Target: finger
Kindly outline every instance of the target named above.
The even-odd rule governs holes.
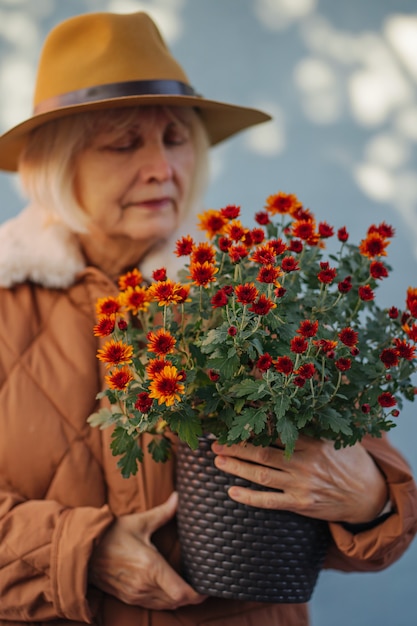
[[[296,507],[292,497],[284,492],[274,491],[258,491],[241,487],[232,486],[228,491],[229,497],[237,502],[254,507],[273,510],[282,510],[295,511]]]
[[[178,496],[177,492],[173,492],[165,502],[139,515],[140,527],[141,532],[144,532],[148,537],[174,517],[177,508],[178,500]]]
[[[290,460],[286,458],[282,449],[277,448],[270,446],[266,447],[258,446],[254,446],[250,444],[244,445],[234,445],[230,446],[214,443],[211,448],[215,454],[225,458],[235,458],[257,464],[279,469],[290,470]]]

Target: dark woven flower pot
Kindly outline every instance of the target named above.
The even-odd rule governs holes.
[[[224,598],[279,603],[300,603],[309,601],[321,570],[329,542],[329,533],[327,523],[284,511],[273,511],[251,507],[235,502],[228,497],[227,490],[232,485],[250,486],[248,482],[225,473],[214,466],[210,439],[201,438],[199,450],[193,451],[184,444],[180,444],[177,465],[177,487],[179,494],[179,506],[177,515],[185,579],[200,593]]]

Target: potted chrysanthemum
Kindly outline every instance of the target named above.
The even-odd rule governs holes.
[[[294,195],[280,192],[267,198],[265,209],[256,213],[254,227],[243,226],[237,205],[204,212],[200,217],[200,228],[207,233],[207,242],[197,243],[187,234],[177,242],[175,254],[185,258],[185,268],[176,282],[167,278],[165,268],[156,268],[151,285],[145,285],[138,269],[119,278],[120,294],[101,299],[97,304],[98,321],[93,332],[105,341],[97,357],[107,365],[106,388],[101,395],[109,399],[109,407],[90,417],[91,425],[114,426],[112,448],[124,477],[135,473],[143,455],[139,437],[146,431],[155,435],[148,449],[156,461],[164,461],[171,452],[173,432],[190,449],[197,449],[202,435],[209,433],[225,444],[250,442],[261,447],[280,443],[290,458],[299,434],[334,440],[336,447],[351,445],[368,435],[377,436],[393,427],[404,399],[413,400],[415,391],[411,378],[416,364],[417,321],[417,289],[409,287],[402,307],[381,308],[375,301],[375,289],[391,270],[386,261],[387,248],[395,230],[385,223],[370,226],[359,245],[351,244],[346,226],[336,230],[325,222],[317,223],[314,215]],[[326,257],[325,241],[333,236],[339,247]],[[188,470],[180,467],[179,476]]]

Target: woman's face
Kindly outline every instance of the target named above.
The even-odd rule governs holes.
[[[174,116],[171,111],[162,107],[141,110],[131,123],[124,127],[107,128],[97,133],[88,146],[78,156],[75,163],[75,195],[80,205],[91,218],[91,233],[95,236],[100,235],[113,243],[119,241],[121,247],[134,243],[139,258],[157,243],[169,237],[178,225],[183,216],[195,168],[196,158],[191,127],[190,110],[177,109]]]

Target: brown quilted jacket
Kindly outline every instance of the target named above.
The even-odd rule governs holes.
[[[126,480],[121,477],[109,449],[110,432],[91,428],[85,420],[96,408],[96,394],[102,387],[102,372],[96,356],[97,341],[92,332],[95,298],[110,294],[116,286],[96,268],[85,268],[66,289],[45,288],[28,280],[0,291],[0,626],[35,623],[48,625],[89,623],[106,626],[210,626],[253,626],[257,624],[284,626],[305,626],[308,622],[306,605],[264,605],[209,598],[203,605],[186,607],[175,611],[151,611],[123,604],[87,585],[87,567],[92,548],[116,515],[145,510],[163,502],[175,486],[172,464],[160,465],[146,458],[137,476]],[[407,465],[385,440],[371,440],[366,444],[387,478],[396,512],[375,529],[353,535],[337,523],[329,525],[334,539],[325,566],[346,570],[367,571],[385,568],[402,554],[417,531],[417,493]],[[155,536],[155,544],[174,566],[178,567],[178,548],[174,526],[168,525]]]

